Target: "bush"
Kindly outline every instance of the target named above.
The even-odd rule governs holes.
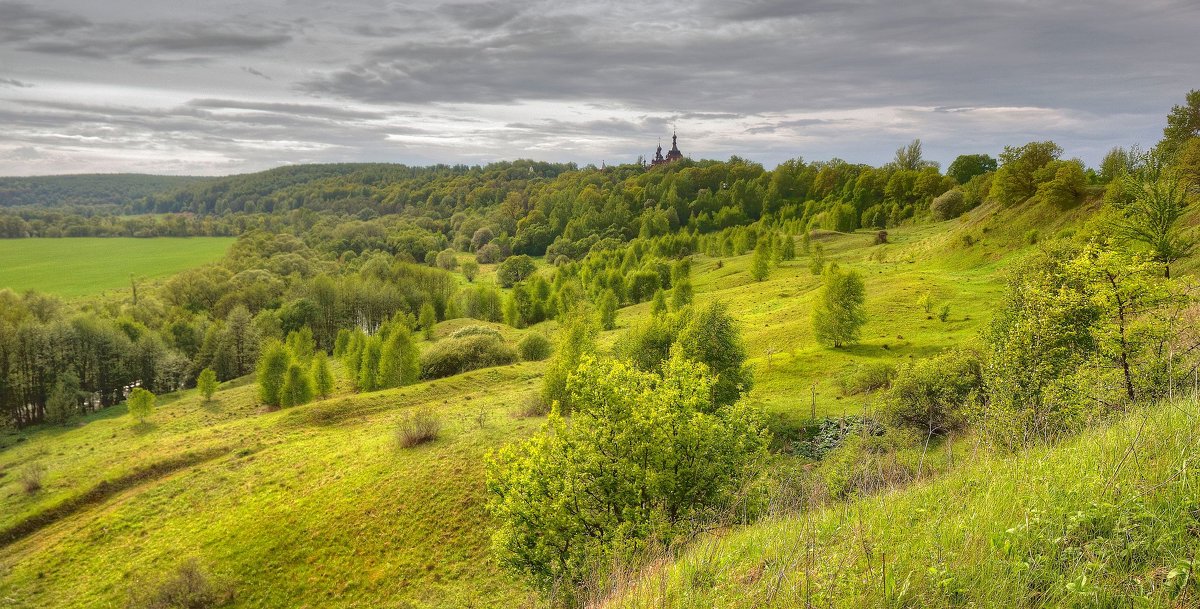
[[[484,336],[493,337],[498,340],[503,340],[502,334],[497,330],[491,327],[476,325],[465,326],[456,330],[449,335],[449,338],[454,339],[464,338],[474,336]]]
[[[517,347],[519,353],[522,360],[529,361],[540,361],[549,357],[552,352],[552,345],[549,339],[540,333],[530,333],[521,339]]]
[[[969,350],[954,349],[935,356],[917,361],[901,369],[892,383],[885,402],[884,410],[887,421],[897,426],[913,428],[933,434],[941,434],[959,428],[965,423],[969,408],[982,386],[982,363],[979,355]]]
[[[884,363],[872,363],[851,370],[838,379],[838,385],[844,395],[852,395],[860,393],[866,393],[889,388],[896,375],[896,369],[891,365]]]
[[[874,244],[877,245],[888,244],[888,232],[885,230],[880,230],[876,232],[874,239]]]
[[[550,411],[550,404],[541,393],[536,393],[529,396],[521,402],[517,412],[518,416],[524,418],[538,417],[547,415]]]
[[[515,351],[495,336],[475,335],[458,338],[449,338],[436,344],[426,353],[421,366],[421,377],[427,379],[442,378],[485,367],[510,364],[516,361],[517,355]]]
[[[195,560],[191,559],[181,564],[173,575],[157,583],[148,583],[142,580],[135,582],[127,606],[131,609],[208,609],[225,606],[232,602],[234,596],[232,588],[223,582],[214,582],[203,572]]]
[[[499,262],[503,256],[502,250],[495,243],[488,243],[476,251],[476,260],[478,264],[487,264]]]
[[[397,441],[400,447],[408,448],[436,440],[439,436],[443,425],[441,417],[430,406],[423,406],[411,410],[402,417],[397,430]]]
[[[46,471],[46,467],[40,463],[29,463],[21,470],[20,477],[20,482],[23,489],[27,494],[35,493],[43,487],[43,481]]]
[[[905,450],[921,442],[911,434],[893,429],[877,436],[870,432],[845,435],[840,446],[826,453],[819,469],[819,474],[827,489],[829,497],[839,499],[872,494],[888,488],[907,483],[916,478],[918,466],[909,459]]]
[[[866,435],[875,436],[884,434],[884,427],[872,419],[860,416],[852,415],[838,418],[824,418],[817,425],[817,429],[812,438],[794,443],[794,452],[810,459],[818,460],[823,458],[827,453],[842,446],[846,439],[852,435]]]
[[[935,220],[949,220],[957,217],[966,211],[965,197],[963,191],[959,189],[954,189],[944,193],[933,200],[930,206],[930,211]]]
[[[524,280],[533,274],[536,269],[534,262],[529,256],[523,254],[507,258],[497,269],[496,274],[498,282],[502,287],[508,288]]]

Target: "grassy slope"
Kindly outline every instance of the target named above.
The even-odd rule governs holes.
[[[1169,573],[1190,562],[1193,571],[1200,566],[1200,522],[1196,492],[1200,479],[1194,460],[1200,445],[1200,405],[1194,400],[1143,409],[1108,427],[1091,430],[1075,440],[1014,455],[991,454],[977,447],[959,458],[961,466],[950,475],[906,489],[801,515],[764,521],[722,537],[701,539],[676,561],[654,570],[607,605],[611,607],[800,607],[809,602],[819,607],[1191,607],[1200,606],[1200,588],[1194,579],[1181,588]]]
[[[119,238],[0,239],[0,287],[21,291],[33,289],[66,297],[75,297],[98,294],[107,290],[128,288],[131,274],[141,280],[163,278],[185,269],[219,259],[233,242],[234,238],[213,237],[157,238],[151,239]]]
[[[238,606],[423,606],[510,605],[530,599],[530,593],[497,571],[488,553],[489,524],[483,509],[482,458],[486,451],[532,433],[541,421],[511,416],[520,402],[537,388],[542,364],[523,363],[395,390],[336,398],[281,412],[263,413],[254,405],[252,385],[224,387],[215,404],[205,405],[189,392],[160,407],[148,428],[131,428],[120,407],[92,417],[76,428],[34,430],[27,440],[6,448],[12,437],[0,440],[0,530],[88,491],[103,479],[121,479],[155,464],[201,453],[206,460],[145,480],[6,547],[0,547],[0,597],[19,607],[119,605],[133,574],[166,572],[186,556],[195,556],[238,587]],[[699,302],[720,298],[741,321],[758,380],[751,398],[774,415],[780,428],[793,428],[810,416],[810,386],[817,385],[817,414],[852,412],[870,406],[870,396],[840,397],[831,379],[842,370],[870,361],[902,362],[975,337],[1002,285],[996,273],[1010,258],[988,253],[1014,250],[1000,230],[970,249],[956,244],[956,235],[982,221],[974,216],[956,222],[891,231],[893,244],[873,247],[868,233],[822,237],[831,258],[865,273],[870,321],[859,346],[833,351],[812,344],[809,315],[818,283],[804,257],[774,270],[761,284],[748,278],[749,255],[718,261],[699,256],[693,274]],[[396,421],[406,409],[431,403],[451,422],[442,440],[415,450],[398,451],[392,438]],[[31,460],[48,465],[47,488],[31,497],[18,490],[17,472]],[[928,319],[915,300],[926,289],[952,307],[949,322]],[[620,331],[648,315],[648,303],[621,310],[618,330],[604,334],[601,345],[611,345]],[[457,320],[438,326],[442,335],[473,321]],[[474,420],[482,411],[488,421],[481,429]],[[488,265],[479,281],[486,281],[494,270]],[[552,322],[533,330],[553,332]],[[511,340],[522,332],[505,329]]]

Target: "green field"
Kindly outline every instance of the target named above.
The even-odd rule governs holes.
[[[219,259],[233,242],[234,238],[217,237],[165,238],[123,238],[0,239],[0,287],[20,292],[32,289],[65,297],[87,296],[114,289],[129,288],[131,274],[140,280],[150,280],[166,277],[183,270]]]

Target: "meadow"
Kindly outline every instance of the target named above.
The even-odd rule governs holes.
[[[99,295],[106,291],[129,288],[131,274],[139,281],[162,279],[185,269],[218,260],[236,239],[227,237],[155,238],[84,238],[0,239],[0,287],[20,292],[31,289],[68,298]]]

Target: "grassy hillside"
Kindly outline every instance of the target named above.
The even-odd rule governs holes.
[[[0,287],[21,291],[32,289],[66,297],[95,295],[107,290],[129,288],[131,274],[141,280],[164,278],[183,270],[219,259],[233,242],[233,238],[216,237],[164,238],[148,239],[120,238],[0,239]]]
[[[539,388],[542,363],[523,363],[387,391],[353,395],[344,379],[335,398],[276,412],[264,412],[255,403],[255,387],[243,380],[224,387],[210,405],[191,393],[167,397],[146,426],[133,426],[119,406],[68,428],[42,428],[0,440],[0,596],[16,607],[111,606],[120,604],[140,574],[159,575],[191,556],[237,589],[237,607],[513,606],[533,603],[534,595],[497,569],[489,550],[490,523],[484,509],[482,456],[488,451],[534,432],[542,421],[515,416],[523,401]],[[842,396],[835,379],[842,373],[871,362],[902,363],[975,338],[1002,288],[1001,271],[1024,246],[1006,244],[1006,256],[993,256],[988,240],[965,246],[956,236],[981,220],[973,215],[955,222],[892,230],[889,244],[875,246],[873,233],[824,233],[818,238],[834,262],[860,270],[866,276],[868,321],[861,345],[833,351],[814,344],[809,313],[819,282],[804,256],[772,270],[766,282],[754,282],[749,275],[750,255],[719,259],[698,256],[692,273],[699,303],[720,298],[739,319],[758,381],[749,399],[769,412],[780,436],[797,433],[812,415],[814,386],[817,416],[872,408],[872,395]],[[398,449],[393,435],[401,415],[419,406],[432,406],[448,424],[441,440],[413,449]],[[648,302],[619,311],[617,329],[601,336],[601,348],[611,348],[623,330],[649,316]],[[35,461],[46,467],[45,488],[30,495],[20,489],[20,472]],[[916,300],[925,291],[951,310],[946,322],[926,313]],[[510,341],[529,331],[554,332],[553,322],[523,331],[503,329]],[[438,325],[439,336],[475,321],[455,320]],[[488,265],[479,281],[486,281],[495,269]]]
[[[1200,604],[1200,587],[1195,580],[1200,543],[1196,490],[1200,477],[1193,460],[1200,443],[1200,404],[1194,399],[1140,409],[1111,426],[1094,429],[1067,443],[1016,454],[993,454],[969,443],[959,445],[961,467],[945,477],[909,488],[803,515],[783,517],[696,542],[678,560],[661,565],[611,599],[607,607],[1067,607],[1194,607]]]

